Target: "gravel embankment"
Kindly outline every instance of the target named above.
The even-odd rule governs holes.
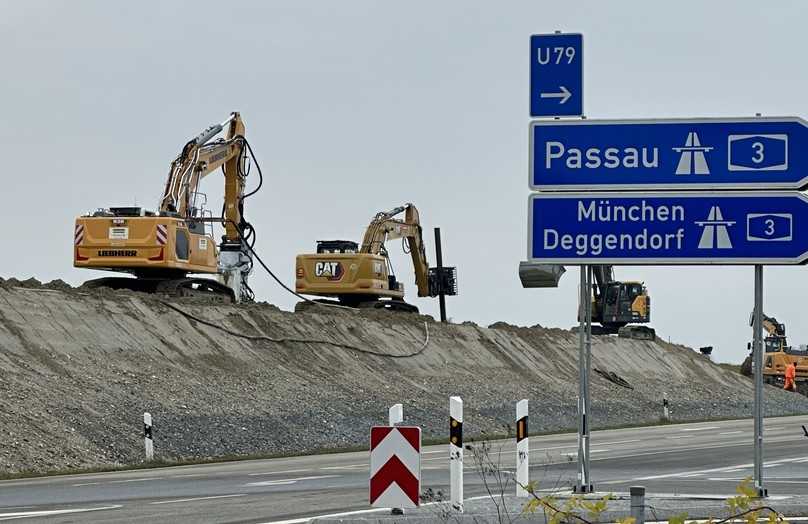
[[[441,326],[428,317],[380,312],[352,312],[319,309],[303,313],[285,313],[270,305],[214,306],[181,300],[169,304],[215,325],[263,339],[245,339],[195,321],[153,297],[132,293],[82,292],[58,282],[47,285],[9,280],[0,284],[0,430],[6,444],[0,448],[0,473],[128,464],[142,461],[142,412],[149,411],[154,416],[156,455],[168,459],[297,452],[367,444],[369,426],[385,422],[389,405],[403,402],[406,422],[422,426],[426,438],[445,435],[449,395],[462,395],[465,406],[465,435],[502,434],[512,429],[515,400],[530,398],[531,432],[574,428],[577,387],[577,336],[566,330],[518,327],[500,323],[489,329],[470,324]],[[659,420],[663,390],[669,397],[674,421],[751,416],[752,381],[714,364],[688,348],[659,341],[653,343],[596,336],[593,347],[593,367],[619,374],[634,389],[623,388],[594,373],[592,379],[593,428]],[[808,398],[766,387],[766,415],[808,413]],[[430,343],[418,355],[402,359],[368,354],[407,355],[420,350],[427,326]]]

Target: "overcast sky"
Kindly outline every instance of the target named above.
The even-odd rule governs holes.
[[[526,252],[529,35],[560,30],[585,34],[585,113],[592,118],[808,115],[808,69],[805,65],[807,2],[508,1],[312,2],[24,1],[0,0],[0,104],[5,125],[0,128],[5,257],[0,260],[0,277],[63,279],[75,284],[98,275],[71,268],[74,216],[98,207],[136,203],[154,209],[170,163],[188,139],[235,110],[242,111],[250,141],[265,173],[264,190],[250,201],[245,214],[258,230],[258,252],[287,283],[293,284],[295,254],[313,251],[316,239],[359,239],[373,214],[408,201],[419,206],[433,262],[432,226],[443,228],[445,264],[458,266],[461,296],[448,299],[449,315],[456,321],[569,327],[575,323],[578,270],[572,267],[557,290],[522,290],[516,271]],[[753,300],[752,267],[617,267],[617,278],[646,281],[653,299],[653,325],[661,336],[694,346],[713,345],[718,361],[741,361],[752,332],[747,323]],[[808,277],[805,267],[772,267],[765,270],[765,311],[787,324],[792,343],[808,343],[808,323],[804,322]],[[411,267],[396,242],[389,246],[410,298],[427,314],[437,314],[436,300],[416,298]],[[290,310],[296,301],[258,269],[251,279],[259,298]],[[220,175],[211,175],[202,184],[218,210],[223,184]]]

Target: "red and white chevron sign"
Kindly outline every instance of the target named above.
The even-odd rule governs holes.
[[[414,508],[420,505],[420,470],[421,428],[400,426],[376,426],[371,428],[370,463],[370,503],[372,507],[395,508]]]

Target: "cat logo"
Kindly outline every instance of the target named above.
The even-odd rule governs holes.
[[[326,278],[329,280],[335,281],[340,280],[344,272],[342,265],[338,262],[315,262],[315,276]]]

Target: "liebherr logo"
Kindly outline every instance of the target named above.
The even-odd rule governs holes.
[[[700,175],[705,174],[709,175],[710,173],[706,158],[705,153],[711,151],[713,147],[701,145],[699,138],[696,132],[689,132],[684,147],[677,147],[671,148],[675,151],[681,153],[680,159],[675,174],[678,175],[686,175],[693,174]]]

